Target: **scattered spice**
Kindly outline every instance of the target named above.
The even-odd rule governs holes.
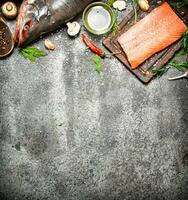
[[[43,57],[47,55],[47,53],[37,48],[32,46],[27,46],[29,47],[24,47],[19,49],[20,54],[25,58],[31,61],[31,62],[35,62],[37,58]]]
[[[105,57],[105,52],[101,50],[101,49],[96,46],[88,39],[87,38],[83,33],[82,35],[82,39],[85,44],[89,47],[92,52],[103,58]]]

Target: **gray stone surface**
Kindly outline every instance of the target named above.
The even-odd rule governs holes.
[[[114,58],[104,60],[104,70],[101,75],[97,74],[92,59],[93,54],[85,47],[80,38],[69,39],[64,29],[48,37],[58,46],[55,51],[49,53],[47,57],[39,59],[36,63],[31,63],[20,56],[16,48],[11,56],[4,60],[0,60],[0,177],[0,200],[7,200],[118,200],[151,199],[184,200],[188,199],[188,80],[169,82],[167,78],[180,73],[172,69],[159,79],[155,79],[147,86],[141,83],[121,64]],[[42,39],[34,45],[44,49]],[[96,42],[102,49],[101,38],[96,38]],[[84,27],[81,32],[85,32]]]

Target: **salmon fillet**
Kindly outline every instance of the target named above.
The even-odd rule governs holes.
[[[118,40],[119,43],[126,54],[129,62],[133,70],[141,64],[153,55],[158,52],[164,49],[182,37],[182,34],[187,30],[187,26],[183,22],[176,14],[169,5],[169,4],[165,2],[160,6],[155,9],[149,14],[133,26],[126,32],[119,37]]]

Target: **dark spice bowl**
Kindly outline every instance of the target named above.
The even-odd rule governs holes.
[[[13,51],[14,47],[14,41],[10,30],[5,21],[1,16],[0,14],[0,59],[5,57],[7,56]]]
[[[100,35],[104,34],[108,32],[112,29],[114,22],[114,14],[112,9],[111,8],[111,7],[104,3],[100,2],[96,2],[88,5],[85,9],[83,13],[83,22],[86,29],[91,33],[96,35]]]

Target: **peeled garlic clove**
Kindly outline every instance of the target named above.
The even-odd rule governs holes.
[[[122,0],[118,0],[113,3],[113,8],[118,9],[120,11],[124,10],[125,8],[126,10],[126,5],[125,1]]]
[[[150,6],[149,5],[148,1],[146,0],[139,0],[138,3],[140,7],[143,11],[148,11]]]
[[[80,31],[81,27],[79,23],[75,21],[76,22],[71,22],[73,23],[69,22],[67,24],[68,30],[67,31],[68,35],[73,36],[79,35],[78,34]]]
[[[50,50],[54,50],[55,49],[55,45],[49,40],[47,38],[44,42],[45,47]]]

